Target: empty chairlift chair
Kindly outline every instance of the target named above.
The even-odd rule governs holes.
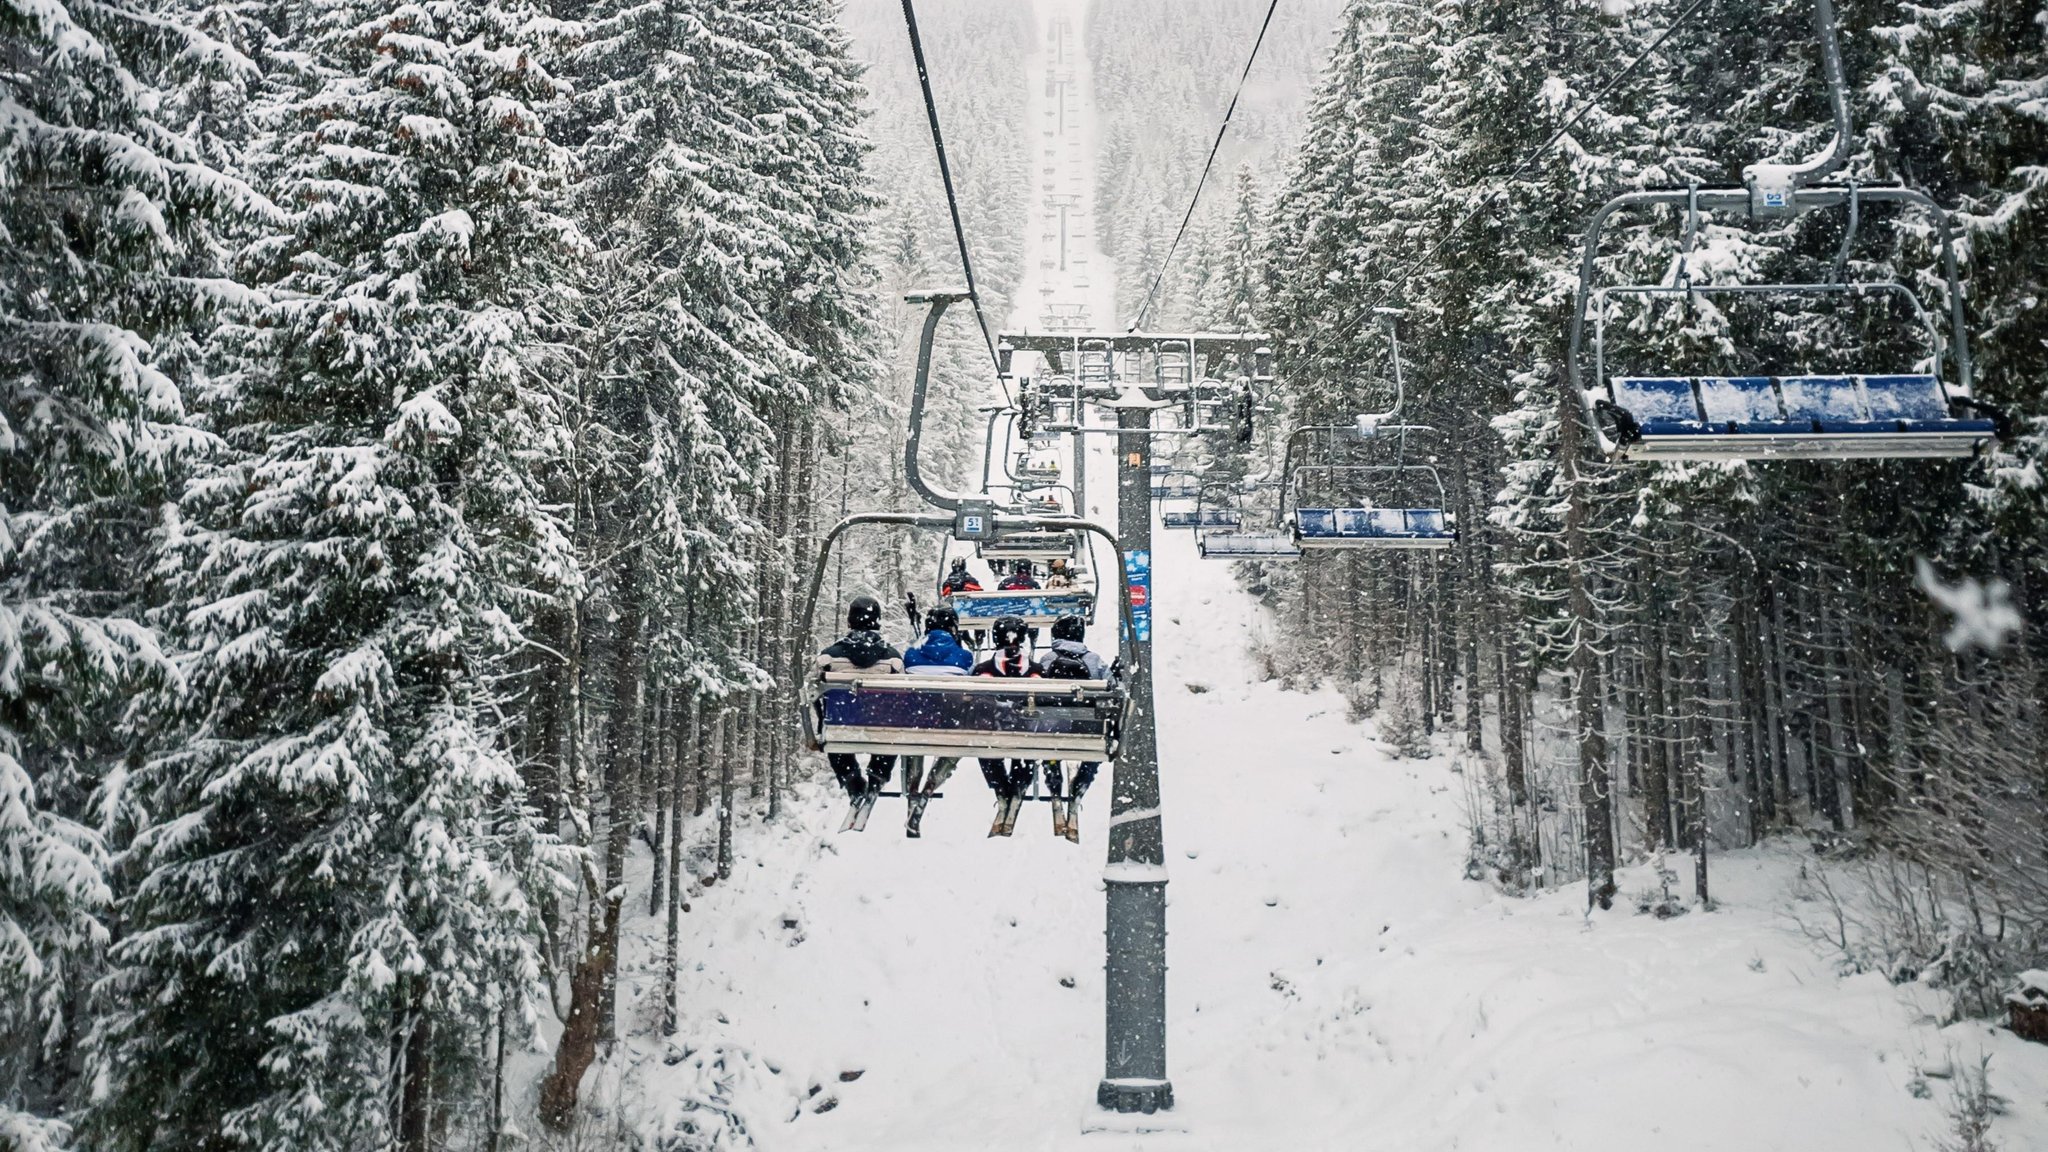
[[[1365,549],[1398,550],[1432,550],[1450,548],[1458,538],[1453,516],[1444,509],[1444,490],[1435,468],[1428,465],[1329,465],[1302,467],[1295,474],[1294,534],[1297,545],[1304,550]],[[1304,479],[1318,475],[1335,477],[1356,475],[1368,477],[1371,487],[1396,497],[1428,493],[1432,505],[1419,507],[1387,506],[1376,503],[1348,506],[1304,504],[1301,497]]]
[[[1597,398],[1596,412],[1610,416],[1615,428],[1614,455],[1626,459],[1665,460],[1682,459],[1812,458],[1817,459],[1970,457],[1999,432],[1998,422],[1987,415],[1959,415],[1937,377],[1930,374],[1750,377],[1612,377],[1607,397]]]
[[[1303,553],[1293,533],[1279,530],[1208,531],[1198,536],[1198,551],[1204,559],[1297,559]]]
[[[1221,489],[1214,483],[1200,487],[1195,507],[1190,510],[1165,510],[1160,514],[1163,528],[1177,530],[1196,530],[1209,529],[1236,530],[1243,526],[1243,516],[1235,509],[1211,501]]]
[[[1744,186],[1645,190],[1620,194],[1594,212],[1585,228],[1567,352],[1566,379],[1579,398],[1600,449],[1613,458],[1651,460],[1962,458],[2013,432],[2006,414],[1972,396],[1972,373],[1957,256],[1949,214],[1923,192],[1910,187],[1824,183],[1843,169],[1855,140],[1832,0],[1813,0],[1815,29],[1834,122],[1833,139],[1823,151],[1797,164],[1757,163],[1744,168]],[[1830,355],[1835,371],[1728,376],[1665,371],[1642,375],[1608,372],[1606,339],[1609,315],[1615,300],[1739,299],[1748,295],[1848,301],[1886,300],[1906,307],[1921,346],[1911,370],[1876,373],[1854,370],[1853,361],[1869,354],[1857,349],[1734,348],[1745,358]],[[1693,280],[1693,258],[1704,220],[1716,212],[1733,221],[1782,219],[1810,211],[1845,209],[1842,238],[1830,271],[1802,282],[1702,283]],[[1947,314],[1938,326],[1913,288],[1893,280],[1852,281],[1847,278],[1860,222],[1871,206],[1917,213],[1931,225]],[[1683,227],[1672,277],[1664,282],[1597,285],[1606,223],[1616,215],[1644,208],[1675,209]],[[1590,372],[1584,346],[1587,320],[1594,326]]]

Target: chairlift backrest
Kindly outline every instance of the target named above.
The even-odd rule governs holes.
[[[1662,421],[1696,422],[1700,419],[1698,402],[1689,378],[1663,377],[1619,377],[1614,380],[1615,403],[1626,410],[1639,422]]]
[[[1845,376],[1784,377],[1780,382],[1786,418],[1792,421],[1820,421],[1853,422],[1868,420],[1868,413],[1853,377]]]
[[[1702,411],[1709,422],[1754,422],[1780,420],[1782,409],[1771,379],[1767,377],[1702,377],[1697,382]]]
[[[1947,398],[1935,376],[1921,374],[1864,376],[1861,382],[1872,420],[1942,421],[1949,417]]]

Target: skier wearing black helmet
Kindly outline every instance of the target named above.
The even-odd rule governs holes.
[[[879,633],[882,608],[876,599],[863,595],[850,602],[847,614],[848,633],[816,656],[815,664],[819,674],[857,672],[876,674],[900,674],[905,670],[901,656]],[[849,797],[850,807],[841,830],[862,830],[880,792],[894,771],[895,756],[878,754],[868,756],[864,776],[857,756],[849,753],[829,753],[828,763]]]
[[[1022,805],[1024,792],[1030,785],[1036,765],[1031,761],[1018,759],[981,758],[980,762],[984,777],[996,796],[996,812],[989,836],[1011,836]],[[1005,616],[996,620],[990,630],[994,651],[973,669],[973,675],[1003,678],[1036,678],[1039,674],[1028,653],[1029,631],[1024,621],[1017,616]]]
[[[1060,617],[1053,625],[1051,650],[1038,663],[1038,674],[1048,679],[1109,680],[1114,674],[1112,667],[1085,646],[1086,622],[1080,615],[1071,614]],[[1072,782],[1063,788],[1063,765],[1057,761],[1044,761],[1043,779],[1053,807],[1054,834],[1074,843],[1079,843],[1078,810],[1080,800],[1097,775],[1100,762],[1081,762],[1075,767]]]

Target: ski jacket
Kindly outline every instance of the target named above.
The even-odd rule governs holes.
[[[1054,640],[1051,651],[1038,662],[1039,674],[1048,678],[1071,679],[1106,680],[1110,678],[1110,669],[1105,661],[1079,641]]]
[[[1036,579],[1028,575],[1014,575],[1005,579],[999,586],[999,590],[1036,590],[1040,587]]]
[[[816,656],[816,666],[820,672],[874,671],[881,673],[901,673],[904,667],[900,654],[875,631],[852,631]]]
[[[975,666],[972,675],[1004,678],[1036,678],[1039,674],[1037,667],[1031,663],[1026,653],[1020,648],[1012,651],[998,650],[994,655]]]
[[[973,652],[961,645],[954,635],[948,632],[935,630],[927,633],[920,643],[906,650],[903,656],[905,670],[920,675],[968,675],[974,665]]]
[[[961,581],[955,582],[950,580],[941,586],[941,595],[950,595],[960,592],[979,592],[983,590],[981,585],[970,576]]]

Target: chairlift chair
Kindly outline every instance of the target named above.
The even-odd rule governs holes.
[[[1042,483],[1058,483],[1063,473],[1057,454],[1038,449],[1026,448],[1015,453],[1013,472],[1018,479]]]
[[[1037,562],[1073,558],[1079,549],[1073,533],[1061,531],[1013,531],[977,544],[977,554],[981,559],[1010,561],[1023,560]]]
[[[1293,521],[1296,543],[1305,550],[1328,549],[1428,550],[1449,549],[1457,539],[1455,517],[1445,509],[1444,490],[1437,469],[1424,463],[1389,465],[1313,465],[1297,469]],[[1413,485],[1409,482],[1422,479],[1435,494],[1434,506],[1416,507],[1384,506],[1370,503],[1360,506],[1308,506],[1301,503],[1302,480],[1314,476],[1365,476],[1404,494]]]
[[[1235,508],[1213,506],[1209,501],[1210,494],[1219,490],[1220,484],[1212,482],[1201,486],[1198,490],[1195,508],[1191,510],[1164,510],[1161,514],[1162,527],[1172,530],[1189,529],[1193,530],[1210,529],[1236,530],[1243,527],[1243,517]]]
[[[1586,227],[1565,372],[1600,449],[1613,459],[1640,460],[1853,459],[1968,457],[2012,431],[2005,414],[1972,396],[1972,369],[1950,216],[1925,193],[1900,185],[1818,184],[1845,164],[1853,134],[1831,0],[1815,0],[1816,29],[1834,117],[1834,137],[1826,151],[1800,164],[1754,164],[1744,170],[1744,186],[1640,191],[1616,196],[1594,212]],[[1881,373],[1834,371],[1711,376],[1692,372],[1608,373],[1606,336],[1611,300],[1764,295],[1842,298],[1891,297],[1905,301],[1928,348],[1926,360]],[[1845,209],[1845,231],[1832,271],[1825,281],[1748,284],[1695,284],[1690,271],[1703,213],[1720,211],[1752,219],[1782,218],[1817,209]],[[1945,335],[1911,288],[1895,281],[1849,281],[1844,273],[1865,205],[1884,204],[1920,211],[1932,221],[1939,245],[1947,311]],[[1672,279],[1654,284],[1597,285],[1600,243],[1609,218],[1628,209],[1659,206],[1679,208],[1685,231]],[[1589,316],[1595,321],[1590,383],[1585,381],[1584,333]]]
[[[1305,426],[1290,435],[1283,462],[1282,523],[1291,523],[1295,540],[1303,550],[1361,549],[1378,550],[1434,550],[1448,548],[1457,540],[1455,517],[1449,512],[1442,477],[1432,464],[1408,459],[1410,436],[1437,434],[1428,426],[1388,423],[1401,404],[1398,382],[1396,408],[1386,413],[1360,415],[1353,425]],[[1307,504],[1308,479],[1324,477],[1334,495],[1341,480],[1361,481],[1367,497],[1361,504]],[[1335,455],[1340,442],[1354,445],[1382,443],[1394,445],[1393,463],[1344,463]],[[1328,440],[1329,463],[1294,463],[1294,452],[1305,438],[1320,434]],[[1291,497],[1293,509],[1291,519],[1285,511]]]
[[[1197,537],[1198,554],[1207,559],[1299,559],[1303,552],[1292,532],[1277,530],[1228,530],[1204,532]]]
[[[1152,499],[1161,501],[1197,499],[1200,492],[1201,481],[1197,474],[1183,470],[1175,469],[1163,473],[1155,471],[1150,479]]]
[[[805,652],[796,672],[803,689],[799,704],[807,747],[830,754],[914,756],[964,756],[1013,759],[1114,761],[1130,697],[1122,680],[1003,679],[864,672],[814,674]],[[926,528],[947,528],[952,522],[944,516],[870,512],[846,518],[828,532],[814,565],[803,612],[803,635],[812,636],[818,599],[833,550],[848,529],[861,525],[897,525]],[[948,600],[962,616],[963,631],[974,621],[986,626],[980,605],[994,606],[998,594],[957,594]],[[1021,615],[1030,607],[1011,604],[998,614]],[[1115,542],[1103,529],[1084,524],[1078,529],[1100,533]],[[1132,624],[1126,611],[1120,621],[1127,634]],[[1076,589],[1072,596],[1092,600],[1092,593]],[[1049,608],[1064,589],[1043,600]],[[1124,570],[1120,551],[1116,571]]]

